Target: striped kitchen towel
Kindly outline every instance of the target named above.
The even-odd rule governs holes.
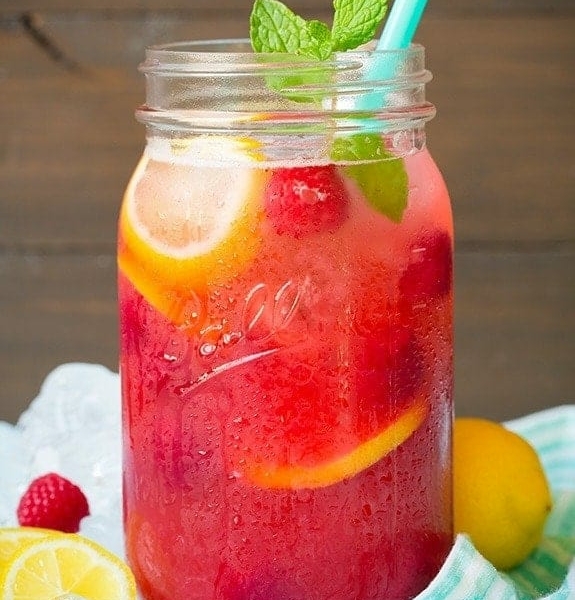
[[[538,548],[518,567],[505,573],[497,571],[489,562],[480,555],[466,536],[459,535],[450,554],[438,575],[426,589],[417,596],[417,600],[575,600],[575,405],[564,405],[533,414],[505,423],[507,427],[526,438],[538,453],[548,477],[554,500],[554,506],[546,524],[544,536]]]

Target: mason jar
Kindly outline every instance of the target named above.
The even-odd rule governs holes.
[[[438,572],[452,544],[451,497],[451,444],[453,347],[452,220],[447,188],[426,146],[425,125],[435,111],[424,95],[429,78],[422,45],[385,53],[368,49],[339,53],[322,62],[290,55],[254,54],[245,40],[174,43],[148,49],[141,69],[146,79],[146,102],[135,113],[146,129],[146,146],[125,193],[119,221],[118,259],[123,411],[125,536],[128,559],[145,600],[404,600],[418,594]]]

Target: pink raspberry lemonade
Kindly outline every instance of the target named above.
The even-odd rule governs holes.
[[[280,95],[278,106],[216,113],[194,106],[160,108],[152,102],[138,113],[148,126],[148,143],[125,194],[120,216],[118,256],[124,439],[124,504],[127,555],[145,600],[405,600],[419,594],[437,573],[452,544],[450,463],[452,396],[452,224],[449,198],[444,182],[424,144],[423,122],[432,115],[432,106],[424,103],[416,115],[409,103],[398,126],[365,130],[365,116],[350,133],[347,112],[339,127],[336,107],[325,129],[306,124],[307,108]],[[218,118],[227,119],[229,132],[218,125]],[[260,85],[271,96],[268,79]]]

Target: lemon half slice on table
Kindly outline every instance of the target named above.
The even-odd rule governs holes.
[[[43,538],[53,533],[53,530],[36,527],[11,527],[7,528],[0,528],[0,573],[3,569],[3,566],[8,562],[21,545],[36,540]]]
[[[133,575],[125,563],[116,556],[97,544],[77,534],[68,534],[40,529],[37,535],[25,528],[7,530],[0,530],[0,543],[3,559],[0,570],[0,600],[54,600],[62,598],[81,598],[87,600],[136,600],[136,587]]]
[[[191,312],[197,312],[197,298],[202,296],[209,284],[220,283],[240,272],[256,254],[260,243],[258,228],[261,211],[261,199],[267,178],[264,170],[256,167],[261,158],[256,142],[248,139],[219,136],[200,136],[172,146],[163,156],[158,153],[145,153],[135,171],[125,193],[119,224],[120,240],[118,258],[119,268],[148,302],[177,325],[185,324]]]

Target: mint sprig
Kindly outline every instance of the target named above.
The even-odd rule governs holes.
[[[279,0],[256,0],[254,4],[250,18],[250,35],[253,49],[257,52],[274,52],[296,54],[302,54],[311,46],[311,37],[308,30],[306,21],[294,13]]]
[[[318,20],[307,21],[293,12],[279,0],[255,0],[250,19],[250,36],[253,49],[257,52],[270,53],[283,52],[306,56],[325,61],[333,52],[353,49],[372,40],[387,11],[387,0],[333,0],[334,14],[332,27]]]
[[[344,51],[355,48],[372,40],[387,11],[387,0],[334,0],[334,16],[331,34],[333,51]]]
[[[354,49],[372,40],[387,11],[387,0],[333,0],[334,14],[332,28],[318,20],[306,20],[296,14],[278,0],[255,0],[250,19],[250,36],[253,49],[261,53],[289,53],[323,61],[328,60],[333,53]],[[396,157],[386,149],[380,135],[367,133],[337,138],[333,142],[330,155],[331,160],[345,164],[342,168],[347,176],[355,181],[369,204],[376,210],[396,223],[400,222],[407,204],[408,190],[408,178],[403,160]],[[284,94],[290,85],[319,84],[330,75],[320,70],[298,74],[297,70],[289,75],[276,75],[268,77],[268,85]],[[307,101],[305,96],[291,98],[297,101]]]

